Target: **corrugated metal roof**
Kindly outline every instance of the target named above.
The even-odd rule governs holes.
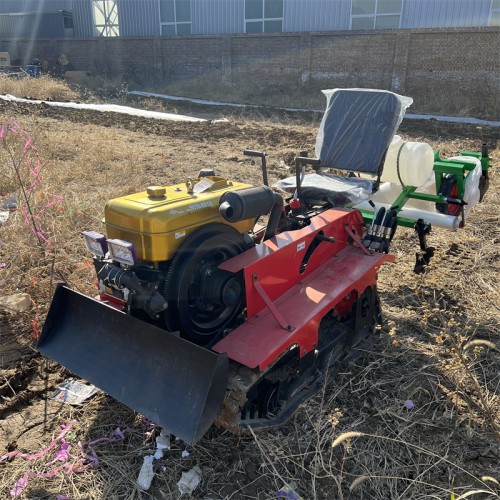
[[[121,0],[117,0],[118,12],[121,36],[158,36],[160,32],[159,5],[158,0],[143,0],[139,1]]]
[[[227,34],[240,33],[244,32],[244,0],[192,0],[191,4],[192,22],[192,34]]]
[[[491,6],[491,0],[404,0],[403,14],[401,25],[402,28],[421,28],[444,27],[463,27],[488,26]]]
[[[310,0],[300,1],[294,0],[290,1],[284,0],[284,31],[288,32],[303,31],[318,31],[345,30],[349,29],[350,14],[351,8],[351,0]]]
[[[403,0],[401,19],[401,28],[466,27],[489,26],[492,0]],[[295,32],[349,30],[351,16],[351,0],[283,0],[283,32]],[[191,34],[232,34],[245,32],[245,0],[191,0]],[[92,0],[0,0],[0,13],[23,12],[56,13],[62,9],[73,13],[74,37],[94,37]],[[121,36],[160,36],[159,0],[117,0]],[[5,25],[0,27],[0,36],[7,37],[11,30]],[[47,18],[48,26],[46,32],[55,34],[54,28],[50,28],[52,22]]]

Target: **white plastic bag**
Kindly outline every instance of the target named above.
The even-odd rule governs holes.
[[[137,485],[141,490],[146,491],[150,488],[154,475],[153,467],[153,463],[154,457],[152,456],[145,456],[143,460],[144,460],[137,480]]]
[[[199,466],[195,466],[187,472],[182,472],[181,478],[177,484],[179,491],[181,495],[191,495],[198,486],[201,481],[202,476],[202,472]]]

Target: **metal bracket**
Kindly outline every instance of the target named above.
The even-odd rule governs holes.
[[[255,273],[252,280],[254,286],[259,295],[265,303],[271,313],[283,330],[292,331],[296,329],[290,325],[283,317],[270,298],[267,294],[258,280],[258,277]]]
[[[350,226],[346,225],[344,227],[347,233],[354,241],[361,250],[367,255],[373,255],[373,253],[368,250],[363,244],[361,241],[360,237],[353,232],[349,227]]]
[[[414,271],[417,274],[423,273],[426,267],[429,263],[431,259],[434,255],[435,249],[434,247],[427,247],[427,241],[426,236],[430,233],[431,229],[431,223],[425,223],[422,219],[418,219],[415,225],[415,230],[417,233],[420,247],[420,251],[416,253],[416,261]]]
[[[351,348],[357,345],[362,340],[367,337],[367,331],[377,323],[376,306],[377,295],[375,289],[369,286],[358,298],[356,302],[355,319],[354,331],[353,334],[349,335],[346,342],[348,347]]]

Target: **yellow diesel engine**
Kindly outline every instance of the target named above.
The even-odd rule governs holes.
[[[100,300],[108,303],[119,309],[171,331],[180,331],[182,336],[203,345],[236,319],[244,306],[244,288],[240,276],[217,268],[219,264],[253,246],[256,240],[252,232],[257,218],[270,210],[278,196],[279,204],[278,217],[281,212],[282,199],[265,186],[253,187],[248,184],[230,181],[213,174],[171,186],[151,186],[145,191],[110,200],[105,207],[106,236],[94,231],[83,231],[87,247],[94,255],[94,262],[99,282]]]

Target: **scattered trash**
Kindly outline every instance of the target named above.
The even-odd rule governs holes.
[[[182,455],[181,453],[182,458],[186,458],[189,457],[190,453],[186,450],[182,451]]]
[[[165,429],[161,429],[160,435],[156,438],[157,448],[155,452],[154,457],[155,459],[159,459],[163,458],[164,450],[170,450],[170,435]]]
[[[12,314],[26,311],[30,309],[31,305],[31,301],[30,296],[26,293],[19,293],[16,294],[0,297],[0,309],[3,309]]]
[[[18,457],[30,461],[38,460],[46,455],[59,445],[59,447],[51,457],[53,458],[42,465],[47,468],[45,472],[29,471],[25,472],[21,477],[17,479],[10,491],[11,497],[16,498],[21,496],[23,492],[29,485],[30,478],[34,478],[47,479],[52,478],[62,471],[67,475],[84,472],[90,468],[97,467],[99,463],[96,453],[91,447],[98,443],[107,442],[111,442],[124,439],[124,432],[119,428],[115,429],[111,438],[102,438],[86,443],[78,442],[78,448],[80,452],[76,454],[71,454],[72,444],[68,439],[71,436],[70,431],[75,422],[73,421],[65,425],[61,425],[61,432],[46,448],[34,454],[24,453],[18,450],[12,451],[0,456],[0,462]],[[61,500],[68,499],[63,494],[56,497]],[[61,464],[50,470],[50,466],[60,462]]]
[[[59,401],[72,405],[81,405],[86,400],[98,392],[99,389],[94,385],[88,384],[75,380],[69,380],[59,385],[50,398],[54,400]]]
[[[191,495],[192,493],[197,487],[201,481],[202,476],[202,472],[199,466],[195,466],[187,472],[183,472],[177,486],[181,495],[187,494]]]
[[[0,208],[3,210],[12,211],[16,209],[18,204],[17,199],[13,197],[4,197],[2,201]]]
[[[56,446],[58,442],[62,440],[67,433],[68,433],[75,422],[71,422],[66,425],[61,427],[62,431],[52,442],[52,443],[43,450],[35,454],[22,453],[18,450],[15,450],[0,456],[0,462],[18,456],[26,460],[35,460],[47,454],[50,450]]]
[[[279,499],[284,498],[286,498],[294,500],[302,500],[302,499],[295,491],[296,485],[293,483],[289,484],[285,484],[277,493]]]
[[[137,481],[137,485],[141,490],[146,491],[150,488],[152,481],[154,476],[153,465],[154,456],[144,456],[143,463],[141,468],[139,474]]]
[[[10,213],[8,210],[6,210],[0,209],[0,225],[5,223],[9,217]]]
[[[125,437],[124,433],[118,426],[113,432],[111,437],[109,438],[99,438],[97,439],[83,444],[84,447],[91,447],[97,444],[105,442],[114,442],[119,440],[123,440]]]
[[[409,400],[406,401],[404,406],[409,410],[413,409],[415,405],[414,405],[413,401]]]
[[[153,465],[153,461],[163,458],[164,450],[170,450],[170,434],[165,429],[161,429],[160,434],[156,439],[156,449],[154,455],[149,455],[144,457],[142,467],[141,467],[137,481],[137,485],[141,490],[146,491],[150,488],[154,476]],[[162,471],[166,471],[166,467],[162,467]]]
[[[19,479],[16,482],[13,488],[12,488],[10,492],[11,496],[15,498],[21,495],[25,487],[28,486],[29,482],[28,483],[28,478],[23,476]]]
[[[54,459],[43,465],[49,466],[57,462],[63,462],[62,464],[46,472],[42,473],[31,471],[26,472],[17,480],[10,491],[10,495],[14,498],[21,496],[23,492],[29,485],[30,478],[51,478],[64,469],[67,473],[77,473],[86,470],[87,466],[83,464],[80,457],[75,457],[69,454],[70,443],[62,440],[69,432],[75,422],[71,422],[66,425],[61,426],[62,431],[48,446],[39,452],[34,454],[23,453],[17,450],[5,454],[0,457],[0,462],[17,457],[30,461],[36,460],[46,455],[61,442],[61,446],[54,456]]]
[[[144,435],[144,439],[145,441],[150,439],[151,437],[156,431],[159,428],[158,425],[153,422],[145,417],[142,417],[142,424]]]

